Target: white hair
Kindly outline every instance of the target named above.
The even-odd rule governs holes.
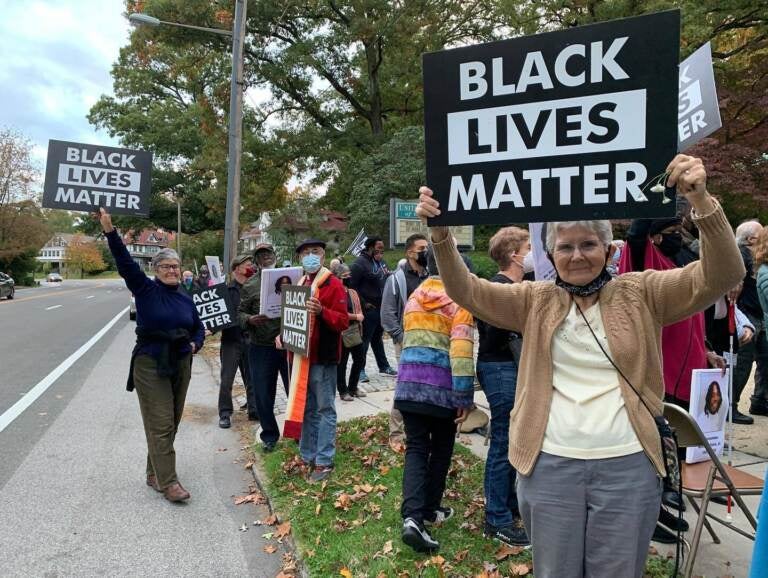
[[[738,246],[747,244],[747,239],[752,236],[756,235],[762,227],[760,223],[756,220],[750,220],[742,223],[736,228],[735,235]]]
[[[180,260],[178,254],[175,250],[168,248],[163,248],[154,255],[151,261],[151,269],[156,270],[159,265],[162,261],[170,260],[174,260],[180,263]]]
[[[562,229],[566,229],[574,227],[582,227],[596,234],[601,242],[606,248],[611,244],[613,239],[612,228],[610,221],[606,220],[586,220],[582,221],[576,221],[554,222],[548,223],[546,230],[546,248],[549,253],[554,253],[555,244],[558,232]]]

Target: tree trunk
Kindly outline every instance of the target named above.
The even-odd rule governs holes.
[[[382,41],[380,37],[377,37],[371,41],[365,43],[365,50],[367,66],[367,70],[369,78],[370,104],[370,113],[369,122],[373,135],[377,137],[383,135],[384,131],[382,109],[382,100],[379,73],[379,69],[382,59]]]

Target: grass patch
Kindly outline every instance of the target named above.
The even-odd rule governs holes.
[[[274,453],[263,455],[267,490],[280,519],[290,521],[298,553],[310,576],[322,578],[336,576],[417,578],[469,577],[498,578],[505,576],[531,576],[531,557],[529,551],[513,552],[482,536],[484,462],[457,443],[443,504],[453,507],[458,514],[431,533],[442,545],[438,556],[419,555],[400,541],[401,523],[400,512],[403,457],[390,450],[388,443],[388,422],[385,414],[339,423],[334,474],[324,484],[309,484],[300,469],[297,444],[282,439]],[[656,558],[648,562],[649,578],[663,578],[671,574],[667,560]]]

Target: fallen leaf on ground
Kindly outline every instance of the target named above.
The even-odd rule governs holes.
[[[239,531],[244,532],[248,531],[248,526],[245,524],[243,524],[239,529]]]
[[[247,503],[262,504],[266,502],[264,496],[259,492],[253,492],[247,495],[235,497],[234,502],[235,505],[241,505]]]
[[[390,467],[386,465],[383,465],[379,467],[379,473],[382,475],[384,475],[388,474],[391,468]]]
[[[334,503],[334,507],[337,509],[348,510],[352,503],[351,495],[350,497],[347,493],[342,493],[337,499]]]
[[[511,546],[504,544],[499,549],[495,554],[495,557],[497,561],[503,560],[510,556],[516,556],[522,552],[524,548],[517,546]]]
[[[268,532],[270,533],[266,533],[262,534],[262,538],[263,538],[266,540],[271,540],[274,534],[273,532]]]
[[[273,544],[269,544],[265,546],[264,547],[263,551],[269,554],[273,554],[279,549]]]
[[[278,518],[276,514],[273,514],[266,518],[263,522],[264,525],[272,526],[276,524],[278,522]]]
[[[254,466],[254,462],[253,461],[249,461],[244,465],[244,469],[250,469]]]
[[[531,571],[531,567],[527,564],[515,564],[510,566],[510,571],[512,576],[526,576]]]
[[[276,538],[280,539],[290,534],[291,530],[291,521],[287,521],[281,524],[276,528],[275,535]]]
[[[454,561],[459,562],[463,561],[467,557],[469,553],[469,549],[465,549],[458,552],[454,555]]]
[[[285,573],[282,569],[276,577],[277,578],[294,578],[293,574],[291,573]]]
[[[315,509],[315,514],[316,516],[320,514],[321,509],[322,505],[321,503],[318,503]]]
[[[350,570],[348,568],[344,567],[340,569],[339,574],[345,578],[352,578],[352,574]]]

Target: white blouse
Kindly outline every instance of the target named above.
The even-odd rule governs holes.
[[[554,391],[542,451],[555,456],[579,459],[602,459],[623,456],[643,451],[626,412],[617,372],[601,350],[577,309],[574,303],[566,318],[554,334],[552,342],[553,376]],[[606,352],[610,353],[598,303],[583,312]]]

